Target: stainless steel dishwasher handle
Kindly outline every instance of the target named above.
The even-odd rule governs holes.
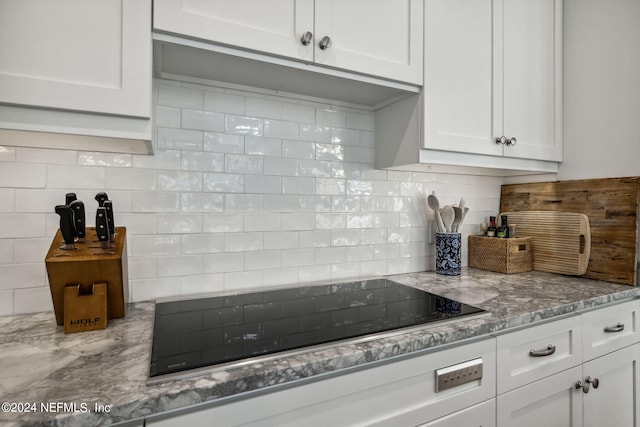
[[[529,356],[533,357],[543,357],[551,355],[555,353],[556,349],[557,348],[553,345],[549,344],[547,348],[543,350],[530,350]]]

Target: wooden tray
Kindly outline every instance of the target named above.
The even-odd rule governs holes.
[[[537,270],[570,275],[582,275],[586,273],[590,255],[591,239],[589,220],[584,214],[547,211],[525,211],[521,212],[502,212],[500,216],[507,215],[509,225],[516,225],[516,237],[532,237],[533,270]]]

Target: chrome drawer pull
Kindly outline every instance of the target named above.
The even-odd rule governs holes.
[[[604,330],[605,333],[611,333],[620,332],[624,330],[624,324],[620,323],[619,323],[615,326],[609,327],[605,327]]]
[[[542,350],[530,350],[529,356],[533,357],[543,357],[551,355],[556,352],[556,348],[555,346],[550,344],[546,349]]]

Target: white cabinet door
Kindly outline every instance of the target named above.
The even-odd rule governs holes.
[[[583,407],[584,415],[584,427],[598,427],[602,426],[631,427],[636,425],[636,418],[640,408],[636,395],[639,384],[640,374],[637,368],[640,354],[640,345],[636,344],[583,364],[583,380],[588,376],[598,380],[598,388],[590,387],[588,393],[582,393],[584,401]]]
[[[574,384],[581,378],[582,368],[578,366],[501,395],[497,396],[497,427],[582,427],[582,391],[576,390]],[[614,425],[612,424],[600,424],[604,425]]]
[[[319,64],[420,85],[423,81],[423,0],[315,0],[315,63]],[[319,44],[325,36],[331,40],[331,45],[323,50]]]
[[[504,147],[504,156],[523,158],[561,161],[562,154],[562,0],[501,0],[495,2],[495,22],[501,23],[502,31],[493,33],[496,41],[495,78],[495,127],[502,118],[503,135],[509,138],[516,138],[516,145]],[[502,57],[498,54],[502,50]]]
[[[306,31],[314,33],[314,0],[238,0],[234,1],[222,0],[154,0],[154,29],[240,48],[309,61],[313,61],[314,42],[304,46],[300,39]]]
[[[2,43],[0,58],[0,103],[56,109],[149,118],[151,114],[151,0],[115,0],[101,1],[63,0],[59,1],[29,0],[22,1],[0,0],[0,39]]]
[[[562,158],[562,67],[561,47],[562,43],[562,0],[479,0],[472,2],[461,0],[425,0],[425,29],[424,148],[457,152],[559,162]],[[497,144],[496,138],[516,139],[515,145]]]
[[[459,427],[463,426],[468,427],[492,427],[496,426],[496,403],[494,398],[490,400],[466,409],[457,412],[439,419],[419,426],[420,427]]]
[[[424,66],[425,70],[424,99],[424,147],[431,149],[502,156],[502,146],[495,143],[495,137],[503,132],[501,121],[494,130],[493,115],[493,104],[492,21],[492,0],[425,0],[425,47]]]

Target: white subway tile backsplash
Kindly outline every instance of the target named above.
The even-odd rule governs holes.
[[[15,150],[15,161],[19,163],[32,163],[55,164],[62,164],[73,165],[78,163],[78,152],[70,150],[59,150],[51,149],[31,148],[17,147]]]
[[[181,124],[181,109],[179,108],[159,105],[156,105],[154,115],[155,125],[160,127],[179,128]]]
[[[245,106],[247,116],[275,119],[282,119],[282,103],[262,98],[247,98]]]
[[[283,113],[282,118],[293,122],[306,123],[315,123],[315,108],[309,105],[288,103],[284,102],[282,112]]]
[[[294,139],[294,140],[298,138],[298,126],[296,122],[277,120],[264,120],[264,135],[267,137],[285,139]]]
[[[144,212],[154,213],[163,212],[176,212],[180,211],[180,192],[136,192],[132,202],[132,211],[137,213]]]
[[[282,194],[312,194],[315,190],[315,178],[299,177],[282,177]]]
[[[273,157],[265,157],[264,162],[264,174],[267,175],[298,176],[298,160],[294,159],[279,158]]]
[[[0,188],[0,213],[9,213],[14,212],[16,194],[19,190],[8,188]],[[36,191],[44,191],[42,190],[33,190]]]
[[[16,147],[4,146],[0,145],[0,162],[15,162],[16,160],[16,152],[17,148]]]
[[[216,292],[222,292],[224,289],[224,275],[220,273],[216,274],[202,274],[185,276],[180,278],[180,295],[192,295]]]
[[[203,256],[204,273],[223,273],[237,271],[242,271],[244,268],[244,263],[245,257],[243,252],[233,253],[225,252],[227,253],[219,253],[207,254]]]
[[[203,91],[197,89],[187,88],[181,86],[177,86],[164,84],[159,84],[157,89],[158,91],[158,104],[165,106],[170,106],[184,108],[202,109],[204,104],[204,95]]]
[[[280,251],[257,251],[253,252],[247,252],[245,255],[245,270],[259,270],[277,268],[282,267],[282,255]]]
[[[204,135],[203,131],[197,130],[178,129],[168,128],[157,128],[157,145],[158,149],[192,150],[201,151],[203,150],[203,143]]]
[[[182,128],[207,131],[221,132],[225,130],[225,114],[207,111],[183,109],[181,119]]]
[[[12,264],[6,264],[0,265],[0,276],[2,279],[0,282],[0,290],[31,288],[42,286],[45,282],[46,271],[44,263],[40,262],[38,263]]]
[[[249,213],[244,215],[244,231],[250,232],[257,231],[279,231],[282,227],[282,219],[280,214],[274,213]]]
[[[60,221],[52,207],[63,202],[65,192],[75,191],[86,204],[88,217],[95,215],[94,194],[105,190],[114,202],[117,225],[127,226],[130,293],[133,301],[206,292],[233,291],[296,283],[333,280],[434,269],[433,216],[422,196],[435,190],[445,203],[457,203],[462,195],[472,209],[462,234],[475,232],[479,224],[498,209],[502,179],[374,169],[375,116],[373,112],[226,88],[157,80],[154,116],[156,139],[153,155],[147,155],[0,147],[0,273],[5,278],[0,285],[0,315],[52,309],[42,258]]]
[[[46,214],[0,214],[0,239],[5,238],[30,238],[45,237]],[[53,207],[51,207],[51,212],[53,211]]]
[[[182,234],[199,233],[203,231],[203,218],[202,214],[196,213],[162,213],[157,215],[157,232],[160,234]]]
[[[20,257],[14,243],[15,241],[14,239],[10,239],[6,238],[7,239],[0,239],[0,264],[11,264],[16,262],[16,258],[20,258]]]
[[[243,115],[245,114],[245,97],[223,93],[206,91],[204,94],[204,109],[208,111],[214,111],[232,114]]]
[[[233,213],[217,213],[213,214],[204,214],[203,219],[203,232],[208,233],[215,233],[238,232],[243,231],[243,216]]]
[[[225,252],[242,252],[263,250],[264,246],[264,238],[262,232],[246,232],[244,233],[231,233],[225,234]]]
[[[199,172],[162,171],[157,171],[157,189],[160,191],[171,191],[200,192],[203,188],[203,174]]]
[[[315,143],[311,142],[285,140],[282,144],[282,153],[283,157],[291,158],[296,159],[315,159]]]
[[[157,277],[157,271],[158,257],[134,257],[129,259],[128,260],[128,271],[130,280],[148,278],[152,278]]]
[[[181,166],[181,150],[158,150],[152,155],[133,155],[132,162],[132,167],[140,169],[152,169],[175,170],[180,170]]]
[[[51,242],[51,238],[33,238],[29,239],[15,239],[15,263],[21,264],[22,263],[41,263],[50,246]],[[0,243],[0,263],[2,263],[3,252],[2,243]]]
[[[316,109],[316,124],[322,126],[338,128],[344,128],[346,125],[346,112],[321,107],[321,108]]]
[[[141,235],[139,236],[128,236],[128,242],[130,242],[130,247],[131,255],[144,257],[178,255],[180,254],[180,235]]]
[[[158,276],[161,277],[182,276],[199,274],[203,272],[203,258],[199,255],[182,255],[178,256],[158,257]]]
[[[230,115],[225,115],[225,132],[232,134],[244,135],[261,136],[263,135],[263,120],[258,118]]]
[[[116,168],[107,168],[101,171],[105,174],[105,188],[112,188],[122,190],[146,190],[151,191],[156,190],[157,171],[150,169]],[[71,189],[75,187],[67,187]],[[162,173],[167,173],[163,171]]]
[[[331,141],[331,128],[324,126],[320,126],[313,124],[300,124],[298,130],[298,139],[305,141],[321,142],[330,143]]]
[[[222,212],[224,209],[224,194],[218,194],[194,192],[195,193],[181,193],[181,212]]]
[[[345,159],[345,147],[341,145],[331,144],[327,144],[318,143],[316,146],[316,160],[340,161]]]
[[[181,162],[182,170],[191,171],[220,172],[224,171],[225,158],[224,154],[220,153],[199,152],[193,151],[194,152],[186,151],[182,155],[182,160]]]
[[[225,194],[225,210],[231,212],[253,212],[262,210],[264,205],[264,196],[253,194]]]
[[[264,158],[261,156],[227,154],[225,157],[225,172],[230,173],[261,174],[263,171]]]
[[[77,156],[77,161],[78,165],[91,166],[125,167],[129,169],[132,165],[132,154],[103,153],[97,152],[80,152]]]
[[[331,280],[331,269],[330,265],[317,265],[305,266],[299,267],[299,282],[305,283],[310,282],[325,282]]]
[[[346,112],[346,127],[352,129],[356,129],[368,131],[375,131],[375,115],[372,113],[366,113]]]
[[[23,314],[44,311],[53,311],[53,305],[50,291],[48,287],[42,286],[26,289],[16,289],[14,292],[14,307],[13,309],[15,314]]]
[[[14,307],[13,303],[14,297],[14,290],[9,290],[7,291],[0,291],[0,316],[10,315],[14,313]],[[36,311],[42,311],[42,308],[40,308]]]
[[[245,154],[251,155],[270,156],[281,156],[282,150],[282,144],[280,139],[261,137],[245,136]]]
[[[294,231],[283,231],[279,232],[264,232],[264,250],[287,249],[296,248],[299,246],[298,233]]]
[[[244,192],[244,182],[245,178],[244,175],[239,174],[217,173],[206,173],[203,175],[204,185],[203,187],[205,192],[230,193],[239,193]]]
[[[240,154],[244,153],[244,136],[238,135],[233,135],[216,132],[204,132],[204,150],[219,153],[231,153]]]

